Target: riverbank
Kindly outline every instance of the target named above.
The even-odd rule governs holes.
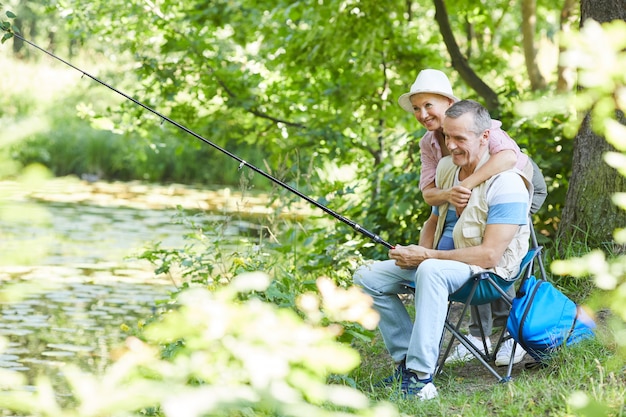
[[[266,193],[241,192],[226,188],[202,188],[179,184],[171,184],[165,185],[144,183],[139,181],[125,182],[86,181],[75,177],[63,177],[46,180],[32,187],[27,187],[21,182],[4,180],[0,182],[0,195],[3,201],[34,201],[79,204],[89,204],[107,207],[120,207],[157,210],[182,208],[189,210],[206,211],[228,215],[237,214],[252,218],[270,215],[291,218],[299,218],[310,215],[313,208],[298,200],[286,208],[280,200]]]

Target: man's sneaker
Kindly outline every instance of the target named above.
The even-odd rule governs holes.
[[[392,375],[389,376],[376,383],[375,387],[389,387],[401,381],[404,373],[407,372],[405,361],[406,360],[402,360],[397,366]]]
[[[432,381],[432,377],[421,381],[414,372],[407,370],[402,374],[401,393],[404,398],[416,397],[420,400],[427,400],[432,399],[438,396],[438,393],[436,388]]]
[[[466,362],[474,359],[474,355],[462,344],[459,343],[446,359],[444,363]],[[485,354],[482,341],[477,338],[473,337],[472,335],[468,335],[467,338],[478,351]],[[487,348],[490,349],[491,347],[491,342],[489,338],[486,339]]]
[[[497,366],[507,366],[510,360],[513,348],[514,340],[510,338],[504,342],[501,347],[498,351],[496,355],[495,364]],[[515,349],[515,354],[513,360],[513,364],[517,364],[525,357],[526,351],[518,344]]]

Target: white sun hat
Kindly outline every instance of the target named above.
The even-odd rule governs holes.
[[[401,95],[398,100],[399,105],[406,111],[412,113],[414,112],[410,97],[419,93],[426,93],[442,95],[455,101],[459,101],[459,98],[453,95],[451,84],[447,76],[441,71],[433,69],[423,69],[418,75],[415,81],[412,85],[409,92]]]

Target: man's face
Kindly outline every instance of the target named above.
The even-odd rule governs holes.
[[[454,164],[463,168],[471,169],[471,173],[482,156],[483,146],[487,144],[488,130],[486,130],[480,134],[476,134],[472,130],[474,126],[474,119],[472,114],[467,113],[455,119],[448,117],[444,118],[443,127],[446,145],[452,156]]]
[[[453,104],[453,100],[437,94],[423,93],[418,93],[410,97],[416,119],[429,131],[433,131],[441,129],[443,120],[445,116],[445,111]]]

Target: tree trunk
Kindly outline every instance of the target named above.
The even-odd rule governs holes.
[[[522,0],[522,24],[523,46],[526,67],[531,85],[531,90],[536,91],[545,88],[546,84],[544,77],[543,77],[537,64],[537,51],[535,43],[536,19],[537,21],[536,8],[536,0]]]
[[[581,28],[586,19],[589,18],[593,19],[600,23],[609,22],[615,20],[626,20],[626,0],[581,0]]]
[[[575,10],[578,0],[565,0],[563,7],[561,10],[560,21],[560,36],[567,36],[571,31],[575,18]],[[562,93],[573,90],[575,76],[574,72],[571,68],[565,67],[560,64],[559,63],[557,71],[558,76],[557,83],[557,92]],[[565,48],[561,45],[559,48],[559,56],[564,52]]]
[[[468,60],[471,59],[472,51],[472,43],[474,39],[474,35],[475,33],[473,25],[466,15],[465,24],[465,30],[467,42],[466,52],[465,55]]]
[[[611,198],[614,193],[626,191],[626,178],[618,174],[616,170],[608,166],[603,160],[603,154],[614,149],[606,140],[593,132],[591,126],[591,117],[589,113],[585,118],[579,131],[574,141],[574,152],[572,166],[572,176],[569,182],[569,186],[558,232],[558,240],[567,244],[571,242],[583,242],[592,247],[603,246],[613,240],[612,235],[615,229],[626,225],[626,213],[613,204]]]
[[[451,58],[452,65],[459,74],[463,80],[485,100],[485,106],[492,112],[497,112],[499,105],[498,95],[479,77],[475,73],[460,50],[450,26],[447,11],[445,5],[444,0],[433,0],[436,11],[435,18],[439,26],[443,39]]]
[[[603,161],[603,154],[614,149],[605,139],[593,133],[591,115],[587,114],[574,141],[574,151],[571,177],[557,237],[566,245],[571,242],[583,242],[590,247],[601,247],[613,241],[613,230],[626,226],[626,213],[611,202],[613,193],[626,191],[626,179]],[[581,0],[581,27],[586,19],[591,18],[601,23],[618,19],[626,21],[626,0]],[[621,123],[626,124],[623,114],[619,114],[618,119]]]

